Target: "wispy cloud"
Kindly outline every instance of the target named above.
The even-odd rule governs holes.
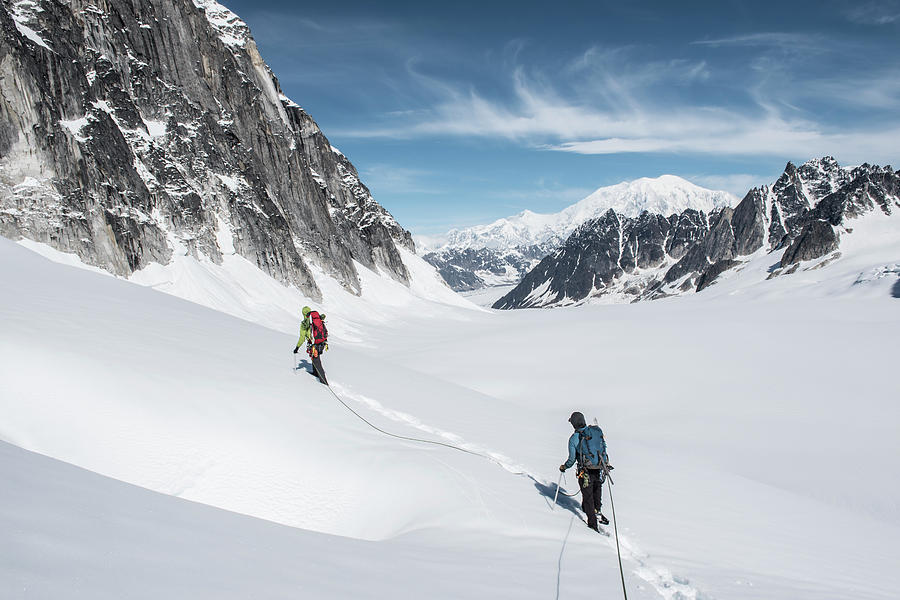
[[[602,87],[611,87],[618,90],[633,90],[655,85],[685,85],[709,79],[710,71],[706,60],[675,58],[663,60],[652,60],[642,59],[638,48],[631,46],[616,47],[612,48],[593,46],[568,63],[564,72],[581,85],[575,86],[591,92],[601,91]]]
[[[254,15],[254,37],[260,42],[292,48],[327,48],[331,50],[342,47],[367,46],[384,46],[385,42],[398,37],[405,30],[403,25],[386,19],[366,18],[340,18],[316,19],[300,16],[292,12],[284,12],[263,10]]]
[[[896,23],[900,23],[900,3],[893,1],[876,1],[874,2],[866,2],[846,10],[845,14],[850,21],[860,24],[882,26]]]
[[[501,190],[486,194],[491,199],[501,201],[505,207],[512,211],[520,211],[526,208],[538,212],[555,212],[584,198],[593,192],[594,188],[566,185],[559,182],[550,182],[540,179],[526,187],[517,187]]]
[[[793,95],[803,99],[824,98],[833,103],[844,106],[895,110],[900,108],[900,67],[890,64],[881,69],[876,65],[865,75],[855,75],[839,78],[811,79],[805,82],[803,86],[793,91]]]
[[[530,148],[585,154],[656,153],[805,156],[821,153],[844,154],[845,160],[895,160],[898,150],[892,138],[900,129],[900,71],[889,60],[879,65],[861,38],[838,39],[820,32],[763,31],[684,41],[674,50],[638,44],[609,47],[594,44],[573,55],[544,54],[528,40],[514,39],[485,54],[454,46],[450,39],[426,39],[407,23],[367,18],[329,19],[294,16],[293,38],[287,39],[282,15],[270,15],[271,32],[256,36],[303,56],[296,69],[283,72],[282,79],[296,85],[344,86],[335,103],[363,107],[361,119],[343,118],[328,131],[335,138],[402,138],[445,137],[510,140]],[[365,175],[374,187],[433,194],[423,183],[429,176],[375,165]],[[898,2],[872,1],[845,10],[848,19],[874,24],[889,24],[900,18]],[[856,58],[841,71],[827,67],[849,56]],[[873,111],[884,111],[881,119],[872,118]]]
[[[473,87],[456,84],[418,72],[412,62],[409,67],[410,77],[434,99],[431,107],[416,112],[417,118],[397,120],[391,119],[389,126],[379,126],[338,132],[342,135],[362,137],[412,137],[426,135],[454,135],[523,139],[537,137],[575,138],[612,132],[648,131],[671,128],[671,124],[664,122],[651,122],[643,113],[645,109],[637,93],[648,86],[665,86],[691,78],[702,77],[703,62],[670,61],[644,64],[631,69],[621,66],[622,74],[601,66],[601,61],[594,61],[592,79],[583,78],[574,90],[568,85],[561,89],[541,74],[536,75],[517,65],[508,76],[509,98],[500,99],[488,98]],[[577,69],[582,70],[589,68],[581,64]]]
[[[694,153],[729,155],[743,155],[808,156],[834,154],[848,161],[892,161],[898,156],[896,139],[900,139],[900,126],[870,131],[830,132],[796,126],[786,121],[751,122],[739,125],[729,134],[710,134],[702,130],[688,131],[675,137],[610,138],[566,143],[548,147],[548,149],[583,154],[610,154],[643,152]]]
[[[743,173],[735,173],[733,174],[727,174],[683,175],[684,178],[696,184],[710,189],[727,191],[742,199],[750,189],[766,184],[771,184],[778,176],[777,172],[767,175],[755,175]]]
[[[637,100],[628,103],[624,111],[603,110],[571,104],[552,93],[535,91],[518,75],[515,84],[517,104],[510,106],[491,101],[472,91],[449,90],[450,98],[432,109],[429,119],[397,127],[352,132],[361,137],[412,137],[424,135],[444,135],[506,138],[526,141],[544,149],[585,154],[605,154],[647,152],[711,153],[731,155],[760,155],[777,154],[792,156],[842,152],[850,161],[889,158],[897,153],[896,139],[900,139],[900,123],[872,130],[832,130],[812,121],[779,116],[777,108],[765,105],[757,116],[716,107],[695,107],[665,108],[646,106]],[[535,140],[547,138],[569,141],[541,144]],[[890,96],[875,96],[868,101],[889,101]]]
[[[408,194],[439,195],[445,192],[429,183],[435,173],[425,170],[394,166],[387,164],[371,164],[361,172],[369,187],[381,194]]]
[[[411,138],[425,136],[463,136],[515,140],[534,148],[583,154],[651,153],[692,153],[753,156],[758,155],[805,156],[824,153],[839,154],[846,160],[892,160],[896,155],[900,121],[892,116],[868,128],[856,122],[835,123],[820,120],[815,110],[803,108],[813,102],[837,102],[858,112],[870,107],[888,108],[896,105],[900,86],[894,72],[867,73],[851,79],[828,78],[796,80],[799,65],[764,53],[751,62],[750,78],[728,84],[729,101],[716,104],[703,93],[709,86],[721,96],[725,75],[710,83],[714,70],[705,60],[638,61],[630,48],[603,49],[595,46],[569,61],[558,73],[548,74],[545,70],[515,65],[508,74],[508,93],[502,97],[488,96],[474,88],[418,72],[415,63],[409,64],[409,77],[434,100],[407,119],[386,118],[380,125],[338,132],[345,136]],[[778,33],[765,33],[697,42],[703,45],[739,44],[824,51],[819,38]],[[695,86],[689,94],[682,86]]]
[[[829,40],[821,35],[805,33],[785,32],[760,32],[726,37],[694,41],[691,45],[719,47],[728,46],[759,47],[777,48],[785,50],[824,52],[829,49]]]

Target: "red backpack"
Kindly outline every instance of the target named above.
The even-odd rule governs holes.
[[[311,311],[309,314],[310,321],[313,337],[313,343],[315,344],[326,343],[328,334],[327,329],[320,314],[316,311]]]

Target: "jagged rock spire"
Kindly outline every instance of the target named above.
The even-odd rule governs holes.
[[[27,237],[79,255],[85,261],[124,276],[153,262],[166,263],[176,251],[220,261],[223,252],[236,252],[280,280],[294,284],[315,299],[320,293],[309,265],[316,266],[354,292],[361,290],[354,261],[408,283],[408,274],[396,248],[413,248],[411,237],[372,197],[347,158],[332,147],[310,116],[282,93],[279,83],[263,61],[245,23],[214,0],[155,0],[57,3],[37,0],[4,0],[0,6],[0,180],[0,233],[10,238]]]

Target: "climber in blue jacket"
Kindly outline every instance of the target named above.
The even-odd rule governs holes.
[[[602,488],[605,478],[604,464],[609,468],[606,445],[601,427],[595,425],[587,426],[582,412],[573,412],[568,420],[575,430],[568,440],[568,460],[559,467],[561,473],[578,463],[577,476],[582,495],[582,508],[586,515],[589,527],[598,532],[598,515],[600,524],[606,525],[610,521],[601,513],[602,495]]]

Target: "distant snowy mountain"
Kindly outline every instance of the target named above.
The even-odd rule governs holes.
[[[752,189],[734,209],[727,207],[706,212],[689,209],[669,218],[644,212],[634,219],[611,210],[577,228],[561,247],[543,259],[515,288],[494,304],[495,308],[545,307],[577,304],[591,299],[620,302],[656,298],[703,290],[725,271],[742,268],[746,258],[758,252],[779,253],[770,277],[796,272],[804,261],[838,260],[841,234],[853,233],[852,219],[876,211],[890,217],[900,210],[900,175],[889,166],[864,165],[851,169],[843,169],[832,156],[812,160],[799,167],[788,163],[782,176],[773,184]],[[803,268],[820,268],[821,261]]]
[[[415,252],[412,238],[372,196],[349,160],[331,145],[309,114],[283,94],[275,76],[261,58],[248,27],[235,14],[213,0],[153,0],[58,3],[4,0],[0,4],[0,79],[7,81],[0,105],[0,236],[42,242],[122,277],[187,256],[221,265],[224,256],[237,255],[284,283],[294,285],[312,300],[321,298],[323,277],[331,278],[353,294],[361,294],[360,265],[408,286],[411,273],[402,256]]]
[[[609,211],[631,218],[647,212],[668,217],[688,209],[709,213],[716,209],[736,204],[737,198],[726,192],[705,189],[674,175],[665,175],[655,178],[645,178],[601,188],[577,203],[555,214],[540,214],[528,211],[492,223],[449,232],[444,242],[420,248],[424,258],[436,267],[452,288],[462,291],[493,285],[516,283],[545,256],[560,246],[578,226]]]
[[[612,209],[618,214],[634,218],[644,211],[667,216],[680,213],[689,208],[709,213],[716,208],[734,205],[738,199],[727,192],[708,190],[674,175],[663,175],[656,178],[643,178],[606,187],[600,188],[579,202],[555,214],[539,214],[527,210],[515,216],[500,219],[490,224],[449,231],[446,243],[439,248],[428,249],[432,251],[448,248],[462,249],[473,248],[507,249],[519,246],[539,245],[555,239],[564,239],[581,223],[601,215]]]

